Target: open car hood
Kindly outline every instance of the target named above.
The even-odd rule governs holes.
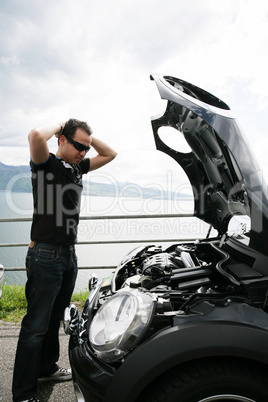
[[[251,229],[249,235],[249,246],[268,256],[268,202],[267,187],[262,178],[262,173],[229,107],[219,99],[207,92],[187,82],[170,76],[152,75],[151,79],[155,81],[161,97],[168,101],[165,113],[161,117],[152,118],[152,126],[157,149],[162,151],[174,158],[183,168],[191,183],[195,202],[193,214],[211,225],[222,235],[226,233],[230,219],[235,215],[248,215],[251,220]],[[183,153],[168,146],[161,138],[159,129],[166,126],[173,127],[177,136],[184,136],[192,151],[188,153]]]

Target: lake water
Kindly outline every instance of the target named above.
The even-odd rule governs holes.
[[[155,244],[161,244],[165,247],[171,244],[167,239],[181,239],[205,237],[209,226],[195,218],[142,218],[148,214],[180,214],[193,213],[193,201],[180,199],[164,200],[122,197],[102,197],[82,196],[81,211],[80,217],[102,216],[104,220],[80,220],[78,232],[78,241],[128,241],[128,243],[108,244],[95,244],[77,245],[76,249],[78,257],[79,267],[116,267],[124,255],[140,244],[131,244],[132,240],[140,240],[156,239]],[[0,192],[0,218],[32,217],[32,195],[28,193],[22,193]],[[28,243],[30,239],[30,232],[31,222],[1,223],[0,243]],[[0,262],[6,267],[24,267],[25,256],[27,251],[27,247],[0,247]],[[79,270],[75,291],[86,290],[90,272],[95,272],[100,277],[104,277],[111,273],[114,268],[94,270]],[[25,284],[26,280],[25,271],[10,271],[5,274],[6,282],[10,284],[16,283],[20,285]],[[104,219],[112,215],[123,216],[138,215],[143,219]],[[161,242],[164,238],[168,242]]]

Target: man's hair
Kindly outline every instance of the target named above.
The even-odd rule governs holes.
[[[90,136],[93,132],[91,128],[86,122],[75,119],[72,118],[67,121],[61,134],[66,136],[70,138],[73,138],[75,134],[77,129],[79,128],[86,132]]]

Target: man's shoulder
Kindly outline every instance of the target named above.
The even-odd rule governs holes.
[[[83,175],[84,174],[85,174],[89,172],[90,168],[90,159],[88,158],[86,158],[82,160],[79,165],[81,169]]]
[[[45,170],[51,167],[56,162],[57,158],[54,154],[50,153],[48,159],[44,162],[37,164],[30,160],[30,166],[32,171],[39,170]]]

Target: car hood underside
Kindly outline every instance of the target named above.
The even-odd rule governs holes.
[[[219,99],[205,91],[185,81],[170,76],[154,75],[150,78],[155,81],[161,97],[167,100],[167,106],[164,115],[152,118],[152,126],[157,149],[169,155],[181,165],[187,175],[192,186],[195,204],[194,209],[194,215],[211,225],[222,235],[226,233],[230,219],[235,215],[247,215],[251,218],[250,246],[262,253],[268,255],[267,243],[268,239],[268,204],[267,187],[263,182],[260,169],[236,121],[233,117],[229,107]],[[184,153],[167,145],[161,138],[158,130],[162,127],[171,127],[176,130],[175,135],[183,136],[190,147],[192,152]]]

